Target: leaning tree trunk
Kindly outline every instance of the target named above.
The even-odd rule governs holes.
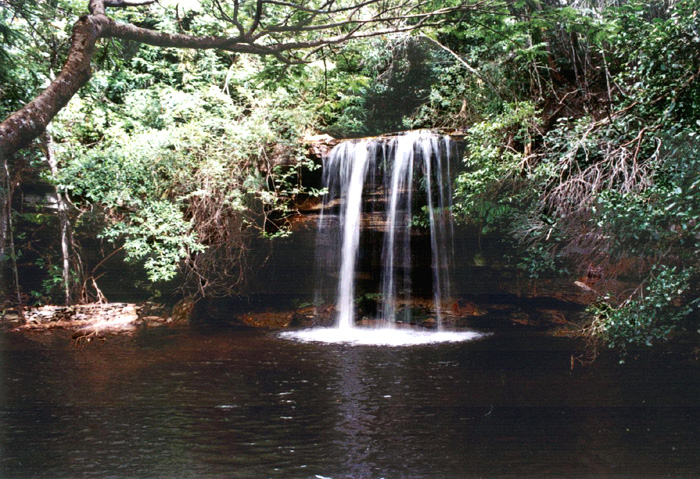
[[[197,37],[181,34],[172,34],[153,31],[130,24],[118,23],[104,14],[105,1],[91,0],[90,5],[91,14],[81,17],[74,25],[68,57],[59,75],[32,101],[16,112],[0,124],[0,159],[9,157],[19,150],[28,146],[43,133],[50,122],[90,78],[92,74],[91,63],[97,41],[101,38],[118,38],[156,46],[199,49],[220,49],[233,52],[257,54],[270,54],[270,49],[263,46],[240,42],[239,38],[208,36]],[[130,4],[141,1],[141,4],[152,3],[156,0],[128,0]],[[119,6],[119,0],[111,0],[109,6]]]
[[[91,77],[91,61],[97,41],[100,37],[110,20],[104,16],[89,15],[80,18],[74,25],[70,48],[67,59],[60,73],[52,83],[32,101],[16,112],[0,124],[0,161],[3,179],[2,211],[0,217],[0,294],[9,299],[12,289],[17,294],[17,302],[21,301],[12,227],[12,199],[13,183],[10,165],[13,155],[19,150],[28,146],[43,133],[50,122],[56,115]],[[70,266],[68,244],[69,231],[67,224],[65,205],[57,194],[62,234],[63,264],[63,277],[66,300],[70,303],[70,291],[69,284]]]
[[[49,123],[91,77],[91,61],[99,38],[117,38],[155,46],[196,49],[217,49],[230,52],[260,55],[272,55],[287,63],[304,61],[292,53],[306,49],[310,54],[325,46],[342,44],[354,39],[377,37],[413,31],[429,26],[442,25],[450,15],[461,15],[458,21],[463,21],[467,14],[481,8],[482,0],[464,2],[424,12],[416,11],[417,5],[425,2],[401,1],[397,6],[383,0],[366,0],[355,7],[340,6],[330,1],[318,9],[311,9],[302,2],[284,2],[269,0],[255,0],[255,12],[246,29],[238,17],[240,0],[234,0],[233,17],[225,17],[239,32],[233,36],[204,35],[200,36],[177,33],[166,33],[116,21],[106,16],[106,7],[121,8],[149,5],[158,0],[89,0],[89,14],[82,17],[74,24],[67,60],[57,78],[32,101],[0,124],[0,159],[6,158],[30,144],[44,132]],[[303,14],[304,18],[292,24],[266,23],[262,18],[265,5],[283,5]],[[378,11],[368,19],[359,14],[362,7],[374,8]],[[324,20],[338,15],[342,17],[329,23]],[[298,34],[311,35],[303,40],[299,39]],[[289,14],[288,20],[295,15]]]
[[[0,125],[0,159],[7,161],[12,154],[20,149],[30,145],[32,141],[43,133],[49,123],[87,81],[91,76],[91,60],[97,40],[101,35],[108,18],[103,16],[88,15],[83,17],[76,22],[71,40],[71,45],[66,63],[57,78],[42,92],[35,99],[13,114]]]

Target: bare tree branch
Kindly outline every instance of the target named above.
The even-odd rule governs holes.
[[[202,49],[219,49],[227,51],[260,55],[268,55],[276,53],[270,46],[244,43],[237,37],[233,38],[216,36],[196,36],[184,34],[177,34],[165,33],[136,26],[132,24],[120,23],[105,17],[107,24],[102,37],[110,37],[124,39],[155,46],[177,48]]]
[[[250,27],[247,32],[244,36],[249,38],[257,29],[260,24],[263,12],[263,8],[264,0],[257,0],[256,10],[252,25]]]
[[[108,19],[101,15],[90,15],[80,18],[74,27],[69,54],[62,70],[53,82],[33,100],[0,124],[0,158],[9,156],[18,150],[28,145],[44,131],[47,125],[89,79],[92,73],[90,64],[96,43],[101,34]]]
[[[158,2],[158,0],[105,0],[104,3],[105,7],[118,8],[124,8],[142,6],[153,4]]]

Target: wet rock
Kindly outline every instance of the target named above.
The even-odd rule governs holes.
[[[289,311],[276,312],[274,311],[264,311],[262,312],[250,312],[238,317],[238,321],[247,326],[258,328],[285,328],[289,326],[294,318],[294,313]]]
[[[596,290],[591,287],[584,282],[582,281],[575,281],[574,284],[581,289],[587,293],[596,294],[597,294]]]
[[[148,327],[161,326],[165,324],[171,324],[168,322],[168,318],[161,316],[141,316],[141,320],[143,321],[144,325]]]
[[[529,314],[523,312],[514,313],[509,319],[512,323],[524,326],[539,326],[539,322],[531,317]]]
[[[521,299],[558,301],[560,302],[579,305],[588,305],[594,299],[596,295],[587,290],[582,289],[579,285],[570,279],[519,279],[517,280],[505,281],[499,282],[496,288],[501,294],[511,294]]]
[[[544,323],[552,325],[563,325],[569,322],[566,317],[565,313],[559,310],[546,309],[537,310],[538,319],[541,324]]]
[[[152,312],[158,309],[155,305],[145,306],[129,303],[92,303],[83,305],[65,306],[48,305],[27,309],[24,314],[25,323],[13,329],[15,331],[72,330],[74,338],[89,338],[96,339],[107,334],[116,334],[133,332],[143,325],[165,324],[166,320],[165,316],[149,315],[144,316],[142,308],[147,312]],[[147,322],[144,318],[148,318]]]
[[[437,322],[435,318],[431,317],[429,317],[422,321],[420,324],[421,327],[429,329],[433,329],[437,328]]]
[[[8,311],[3,314],[3,320],[9,322],[17,322],[21,321],[21,317],[19,313],[15,311]]]
[[[357,314],[364,315],[370,317],[376,317],[378,309],[378,299],[377,295],[364,295],[356,302],[357,308]]]
[[[306,327],[319,326],[330,326],[333,324],[335,315],[335,306],[331,304],[317,306],[311,306],[297,309],[293,313],[293,317],[290,326],[302,326]]]
[[[511,314],[509,319],[512,323],[524,326],[537,327],[542,327],[551,328],[556,326],[567,325],[569,322],[564,311],[553,309],[537,309],[537,310],[525,312],[523,311],[516,311]]]
[[[292,314],[292,320],[289,325],[292,326],[299,326],[308,327],[330,324],[333,308],[331,307],[321,307],[309,306],[297,309]]]
[[[156,303],[148,301],[148,302],[139,303],[137,306],[137,312],[141,318],[152,317],[158,317],[165,321],[170,314],[169,308],[164,305],[160,303]]]
[[[305,145],[307,145],[309,153],[313,156],[320,159],[328,155],[333,147],[337,145],[340,141],[327,134],[319,134],[317,135],[306,135],[302,140]]]
[[[453,316],[458,317],[477,316],[481,316],[486,315],[488,311],[480,307],[474,303],[460,299],[452,304],[449,313]]]

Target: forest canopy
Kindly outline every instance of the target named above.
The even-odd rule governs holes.
[[[601,278],[594,286],[598,299],[590,308],[590,335],[614,345],[651,344],[680,328],[696,330],[700,257],[700,153],[695,145],[700,123],[700,17],[694,0],[551,0],[303,2],[251,1],[152,2],[148,0],[39,1],[5,0],[0,5],[0,117],[0,150],[3,162],[2,223],[3,293],[15,301],[85,301],[97,298],[105,261],[113,254],[143,265],[150,282],[174,281],[187,295],[227,295],[239,290],[246,277],[246,246],[253,237],[289,235],[288,221],[300,199],[319,194],[302,181],[315,167],[301,139],[322,132],[343,138],[408,128],[440,128],[465,134],[466,149],[454,201],[456,218],[503,242],[523,275]],[[17,267],[43,269],[43,285],[23,285]],[[53,203],[29,209],[20,199],[40,190]],[[636,286],[620,292],[612,284],[619,277]],[[100,256],[86,253],[98,241]]]

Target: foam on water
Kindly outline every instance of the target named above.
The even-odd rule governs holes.
[[[302,342],[315,342],[331,344],[346,344],[354,346],[377,346],[402,347],[443,343],[449,343],[469,341],[481,338],[489,334],[470,331],[424,331],[412,329],[387,328],[373,329],[355,327],[351,329],[325,328],[315,328],[279,333],[281,338],[294,340]]]

